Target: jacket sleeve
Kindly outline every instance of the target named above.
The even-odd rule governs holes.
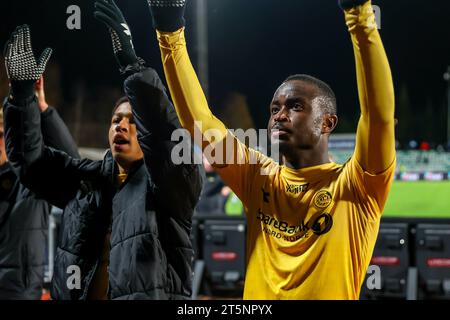
[[[35,97],[31,97],[27,100],[20,103],[23,105],[15,105],[9,101],[5,102],[4,113],[4,121],[7,153],[8,159],[11,163],[22,184],[29,189],[34,192],[37,196],[46,200],[57,207],[63,208],[69,200],[74,197],[80,183],[80,179],[76,170],[79,165],[80,160],[76,160],[65,153],[45,146],[41,129],[41,117]]]
[[[202,181],[198,165],[194,165],[194,151],[190,138],[185,135],[182,141],[186,146],[185,150],[190,150],[190,154],[182,164],[174,164],[172,154],[179,141],[172,141],[172,134],[177,130],[182,130],[180,123],[174,108],[167,95],[166,89],[155,70],[148,68],[129,76],[125,82],[125,92],[132,106],[134,119],[137,127],[139,141],[145,157],[145,162],[159,193],[158,200],[167,210],[178,218],[191,218],[195,206],[198,200],[201,191]]]
[[[41,113],[41,129],[43,137],[44,144],[54,149],[63,151],[73,158],[80,158],[77,146],[69,130],[55,108],[49,107],[47,110]]]

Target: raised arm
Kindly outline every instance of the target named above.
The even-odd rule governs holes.
[[[39,59],[35,59],[31,46],[30,32],[28,26],[24,25],[17,28],[5,48],[5,64],[10,83],[11,91],[4,108],[6,147],[9,159],[23,184],[39,196],[60,207],[64,207],[65,203],[72,197],[78,186],[80,178],[75,170],[79,163],[65,153],[45,146],[41,130],[41,117],[34,89],[35,82],[42,76],[47,62],[51,54],[51,49],[46,49]]]
[[[395,106],[395,101],[392,77],[387,57],[376,25],[374,12],[370,0],[341,0],[340,5],[345,9],[345,18],[352,40],[356,64],[358,88],[361,111],[357,132],[355,156],[364,171],[374,175],[382,173],[393,165],[395,160],[394,112]]]
[[[102,22],[108,27],[112,40],[114,53],[120,67],[120,71],[126,78],[124,85],[125,94],[130,101],[138,132],[140,142],[144,152],[151,147],[148,143],[154,144],[159,141],[170,140],[173,131],[181,127],[173,107],[166,93],[166,90],[161,80],[155,70],[145,66],[145,62],[136,55],[132,39],[131,31],[121,11],[113,0],[98,0],[95,4],[96,10],[94,14],[97,19]]]
[[[30,31],[28,25],[18,26],[12,34],[10,39],[5,46],[5,65],[10,84],[10,93],[5,106],[5,127],[7,151],[9,160],[14,166],[23,168],[34,162],[41,157],[43,146],[40,122],[40,117],[34,90],[35,83],[41,77],[45,70],[48,61],[52,53],[52,49],[49,48],[45,49],[40,58],[36,60],[31,45],[31,40]]]
[[[80,158],[77,146],[69,130],[64,122],[59,115],[56,109],[48,105],[45,96],[45,89],[44,78],[43,76],[36,82],[35,87],[39,110],[41,111],[41,128],[44,144],[54,149],[63,151],[73,158]]]
[[[212,114],[207,101],[193,67],[188,54],[184,32],[184,13],[186,1],[172,0],[155,1],[148,0],[153,19],[153,23],[157,33],[166,78],[175,107],[182,126],[190,132],[191,136],[195,138],[195,143],[202,147],[206,157],[223,179],[245,203],[251,193],[252,179],[259,173],[260,163],[264,162],[269,163],[268,158],[257,152],[248,148],[229,132],[223,123]],[[202,139],[197,139],[198,135]]]
[[[222,137],[217,137],[219,141],[226,137],[227,133],[227,129],[224,124],[213,115],[209,108],[208,103],[189,57],[186,45],[184,30],[184,13],[186,1],[167,0],[165,1],[156,1],[148,0],[157,34],[161,52],[164,69],[166,77],[174,104],[182,126],[190,132],[193,137],[195,128],[204,135],[208,130],[213,129],[220,133]],[[205,144],[201,147],[205,147],[212,141],[205,136]]]
[[[182,129],[175,110],[166,93],[165,88],[155,70],[148,68],[132,75],[125,81],[125,92],[131,103],[135,120],[139,135],[139,141],[146,159],[146,164],[158,189],[162,199],[174,198],[178,201],[162,201],[161,205],[169,209],[168,213],[173,212],[182,214],[192,212],[198,200],[202,184],[198,165],[194,164],[193,153],[193,146],[190,140],[185,140],[190,151],[190,162],[177,165],[172,161],[172,152],[177,145],[178,141],[172,141],[173,131]]]
[[[171,158],[173,149],[177,145],[177,141],[172,141],[172,135],[175,130],[182,129],[174,108],[167,95],[166,89],[157,73],[154,69],[146,67],[144,61],[136,56],[134,48],[130,29],[121,11],[113,0],[100,0],[95,3],[96,11],[94,16],[108,27],[113,41],[114,52],[123,74],[127,76],[124,85],[124,91],[132,107],[133,116],[138,133],[139,142],[145,158],[145,162],[159,191],[164,199],[177,197],[178,201],[165,201],[164,205],[172,212],[185,213],[191,213],[198,200],[201,189],[201,180],[199,170],[199,166],[194,164],[193,158],[193,149],[191,145],[191,162],[186,164],[175,165]],[[192,210],[187,209],[189,205]]]

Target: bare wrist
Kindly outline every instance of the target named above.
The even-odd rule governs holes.
[[[49,106],[45,100],[44,101],[38,100],[38,105],[41,112],[45,112],[48,108]]]

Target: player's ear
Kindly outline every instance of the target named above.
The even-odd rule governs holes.
[[[324,116],[323,114],[322,129],[322,134],[331,134],[334,130],[336,127],[338,122],[338,118],[337,115],[325,114]]]

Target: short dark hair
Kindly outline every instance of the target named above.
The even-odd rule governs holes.
[[[116,102],[113,109],[112,114],[113,117],[114,115],[114,114],[118,107],[124,103],[130,102],[129,98],[126,96],[122,96],[124,97],[119,98]]]
[[[288,77],[283,83],[296,80],[304,82],[315,86],[319,90],[320,94],[324,97],[324,101],[321,103],[321,107],[324,114],[328,114],[335,115],[337,114],[337,103],[335,94],[329,85],[322,81],[312,76],[304,74],[296,74]]]

